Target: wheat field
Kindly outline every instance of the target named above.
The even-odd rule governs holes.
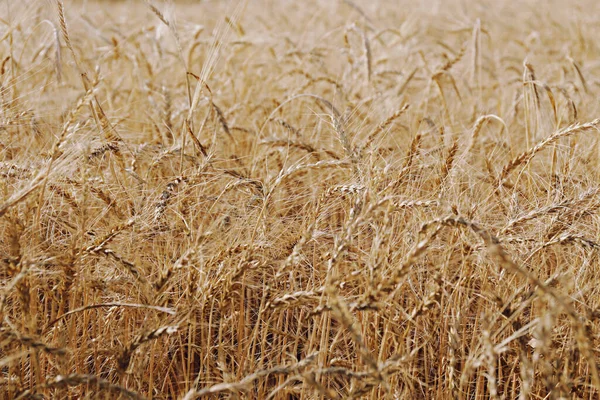
[[[598,399],[600,340],[600,86],[599,3],[594,1],[530,0],[369,1],[349,0],[121,1],[3,0],[0,5],[0,399],[168,399],[225,398],[258,399]]]

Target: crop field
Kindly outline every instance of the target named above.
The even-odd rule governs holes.
[[[591,399],[600,397],[600,3],[590,0],[422,0],[308,0],[174,1],[152,0],[0,0],[0,399]]]

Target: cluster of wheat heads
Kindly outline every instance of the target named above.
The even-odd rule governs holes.
[[[249,0],[247,4],[218,1],[195,2],[7,1],[0,6],[0,398],[149,398],[164,399],[227,398],[341,398],[458,399],[597,398],[600,385],[598,368],[600,160],[598,7],[594,1],[405,1],[395,2]]]

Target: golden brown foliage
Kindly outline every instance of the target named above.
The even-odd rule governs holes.
[[[592,0],[458,1],[289,1],[269,0],[185,2],[27,0],[0,4],[0,398],[153,398],[157,399],[234,398],[355,398],[458,399],[597,398],[600,394],[599,355],[600,145],[600,53],[597,18],[600,7]]]

